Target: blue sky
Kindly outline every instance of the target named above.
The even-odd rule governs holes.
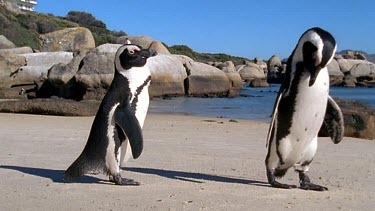
[[[91,13],[98,19],[103,21],[109,30],[124,31],[130,35],[146,35],[170,45],[181,44],[187,45],[197,52],[216,53],[223,53],[252,59],[256,57],[267,59],[276,54],[283,58],[288,57],[302,33],[309,28],[317,26],[325,29],[333,34],[338,44],[338,50],[352,49],[361,50],[371,53],[375,53],[375,1],[371,0],[324,0],[304,1],[300,0],[270,1],[234,0],[230,1],[210,0],[191,0],[187,1],[169,0],[134,0],[130,1],[124,0],[37,0],[36,12],[49,13],[60,16],[66,16],[68,12],[73,10]]]

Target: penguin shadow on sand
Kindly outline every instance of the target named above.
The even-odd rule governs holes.
[[[123,170],[133,172],[145,174],[155,175],[163,177],[170,179],[175,179],[188,182],[199,183],[204,183],[204,181],[210,181],[228,183],[232,183],[250,185],[258,186],[269,187],[269,184],[267,182],[261,181],[238,178],[226,176],[215,175],[200,173],[189,172],[179,171],[160,169],[149,168],[131,167],[125,167],[127,168],[123,168]]]
[[[176,179],[182,181],[197,183],[204,183],[204,181],[211,181],[227,183],[233,183],[249,185],[262,186],[266,187],[269,186],[267,182],[261,181],[253,180],[223,176],[198,173],[159,169],[150,168],[132,167],[127,167],[122,170],[133,172],[145,174],[155,175],[171,179]],[[13,166],[9,165],[1,165],[0,169],[4,169],[16,171],[21,172],[25,174],[36,176],[49,179],[56,183],[92,183],[103,184],[107,182],[103,179],[98,178],[90,175],[85,175],[76,180],[72,181],[68,181],[63,179],[64,174],[64,170],[56,170],[39,168],[31,167]]]
[[[64,170],[56,170],[39,168],[31,167],[14,166],[6,165],[0,165],[0,169],[5,169],[17,171],[22,173],[36,176],[44,178],[50,179],[55,183],[101,183],[105,180],[88,175],[85,175],[78,179],[73,182],[67,181],[63,179],[64,174]]]

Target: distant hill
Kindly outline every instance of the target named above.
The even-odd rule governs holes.
[[[19,46],[28,46],[34,49],[40,49],[40,45],[38,40],[39,34],[43,34],[67,28],[82,26],[87,28],[92,32],[97,46],[106,43],[115,43],[117,38],[127,34],[121,30],[120,32],[108,30],[102,21],[98,20],[89,13],[73,11],[69,12],[66,17],[61,17],[50,14],[44,14],[35,12],[19,13],[8,10],[5,6],[0,6],[0,33],[6,37],[16,45]]]
[[[348,50],[344,50],[337,52],[337,54],[342,55],[346,54],[347,51],[353,51],[363,53],[367,59],[369,61],[373,63],[375,63],[375,54],[369,54],[366,52],[358,50],[354,50],[346,49]]]

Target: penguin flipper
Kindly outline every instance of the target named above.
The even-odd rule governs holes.
[[[283,96],[283,92],[281,91],[280,91],[275,103],[273,112],[270,125],[268,132],[266,146],[267,148],[269,144],[272,139],[273,139],[275,123],[275,119],[277,118],[278,113],[278,109],[280,101],[281,100]]]
[[[115,122],[123,131],[126,135],[129,141],[131,147],[132,153],[134,159],[138,158],[141,154],[143,149],[143,137],[142,130],[137,118],[136,117],[133,110],[131,109],[130,104],[128,104],[121,106],[117,107],[117,108],[115,112]]]
[[[344,121],[343,116],[341,110],[337,104],[332,98],[332,97],[328,96],[327,106],[326,113],[324,118],[323,125],[334,143],[337,144],[343,139],[344,135]]]

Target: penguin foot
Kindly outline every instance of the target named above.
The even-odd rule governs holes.
[[[326,187],[322,186],[308,182],[303,182],[305,183],[301,183],[300,186],[301,189],[306,190],[322,191],[326,191],[329,189]]]
[[[298,187],[295,185],[291,185],[280,183],[276,181],[272,181],[274,182],[270,183],[271,186],[275,188],[290,189],[294,189]]]
[[[300,188],[304,190],[324,191],[328,190],[328,188],[326,187],[311,183],[309,178],[306,172],[300,171],[299,172],[300,184]]]
[[[275,171],[271,171],[267,170],[267,175],[268,181],[272,187],[276,188],[289,189],[293,189],[298,187],[294,185],[290,185],[277,182],[275,178]]]
[[[140,183],[134,180],[125,178],[122,178],[120,174],[118,174],[114,176],[112,175],[109,176],[109,180],[110,182],[114,182],[117,185],[135,186],[139,186],[140,184]]]

